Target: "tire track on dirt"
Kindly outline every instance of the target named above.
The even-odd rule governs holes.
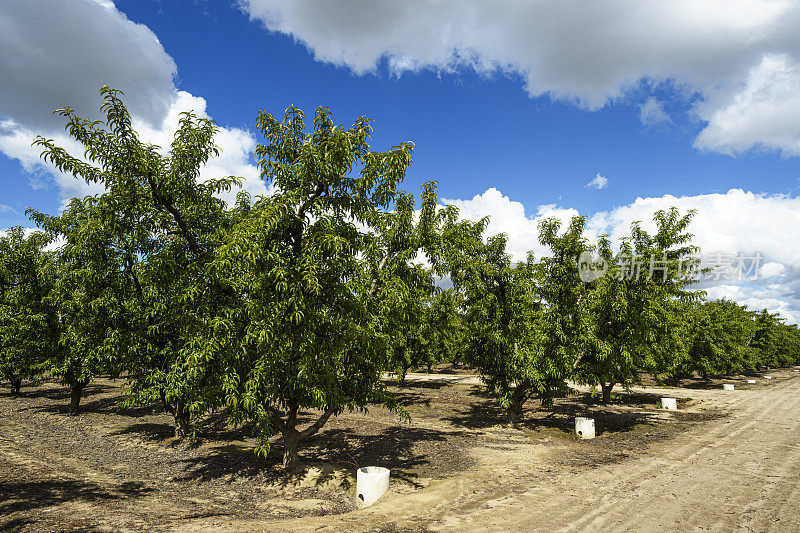
[[[706,438],[690,440],[671,450],[662,469],[635,469],[627,473],[628,478],[640,478],[644,480],[621,498],[610,495],[607,502],[582,520],[575,521],[564,530],[599,529],[610,531],[625,531],[642,528],[646,519],[651,520],[651,525],[664,527],[670,516],[680,516],[680,525],[706,525],[713,524],[717,527],[731,527],[736,521],[736,508],[754,495],[752,491],[758,488],[761,476],[746,464],[756,452],[759,458],[757,470],[764,470],[767,463],[774,463],[784,445],[783,442],[764,443],[753,439],[753,432],[773,423],[772,412],[795,413],[800,402],[796,384],[784,384],[745,396],[730,404],[734,407],[749,399],[746,409],[738,412],[707,433]],[[785,473],[798,462],[798,452],[784,454],[784,459],[776,468]],[[673,491],[672,495],[683,490],[684,497],[664,498],[664,492]],[[728,507],[725,516],[715,516],[714,508],[720,509]],[[772,500],[768,495],[760,497],[761,502]]]
[[[487,526],[498,529],[539,529],[573,531],[596,529],[619,531],[647,529],[643,520],[647,517],[652,527],[684,527],[690,524],[736,523],[742,514],[736,512],[736,505],[743,506],[757,497],[759,479],[770,473],[763,465],[781,457],[779,465],[772,467],[776,487],[760,499],[785,501],[779,495],[782,486],[791,483],[785,476],[800,460],[800,450],[786,447],[787,443],[780,435],[767,446],[757,437],[770,431],[776,413],[795,415],[800,404],[800,382],[792,380],[761,389],[723,397],[720,390],[717,404],[732,413],[729,417],[713,424],[707,424],[646,456],[615,465],[602,471],[575,475],[567,474],[529,491],[485,502],[486,513],[494,516],[486,524],[476,516],[453,509],[455,516],[445,517],[441,530],[474,530]],[[715,511],[729,486],[744,477],[750,477],[745,491],[719,517]],[[669,524],[669,516],[680,517],[680,522]],[[741,448],[748,451],[737,463]],[[786,427],[798,424],[795,416]],[[791,440],[793,430],[783,435]]]

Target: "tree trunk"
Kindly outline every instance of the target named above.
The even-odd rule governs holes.
[[[520,420],[524,404],[527,398],[527,386],[523,385],[518,385],[512,394],[508,408],[507,415],[508,424],[517,424]]]
[[[190,434],[190,414],[182,402],[178,402],[174,410],[175,428],[175,437],[179,439],[184,439]]]
[[[610,383],[601,382],[602,396],[602,404],[609,404],[611,401],[611,393],[615,383],[609,382]]]
[[[295,466],[298,462],[298,451],[300,439],[300,432],[293,428],[287,428],[283,433],[283,439],[284,447],[283,460],[282,464],[284,468],[290,468]]]
[[[290,468],[294,466],[298,463],[298,451],[300,442],[316,434],[324,425],[334,412],[334,408],[326,407],[321,416],[311,425],[301,431],[297,431],[298,421],[298,408],[295,404],[286,414],[286,420],[282,419],[278,413],[274,412],[272,414],[273,425],[282,433],[284,446],[283,463],[283,468]]]
[[[406,385],[406,376],[409,369],[409,367],[404,364],[400,373],[398,376],[398,386],[403,387]]]
[[[77,415],[79,411],[80,403],[83,390],[87,382],[79,382],[71,384],[70,389],[71,396],[70,411],[70,415]]]
[[[300,432],[297,430],[299,406],[295,404],[288,410],[286,420],[280,429],[283,435],[284,451],[282,464],[284,468],[290,468],[296,465],[298,461],[298,450],[301,437]]]
[[[19,396],[22,382],[22,378],[12,377],[8,379],[10,379],[10,393],[12,397]]]
[[[179,439],[183,439],[189,434],[191,429],[190,420],[190,413],[181,400],[177,400],[174,407],[167,399],[165,391],[162,388],[159,392],[160,398],[165,411],[169,412],[173,417],[175,424],[174,436]]]
[[[174,415],[174,410],[167,400],[165,391],[162,389],[159,390],[159,394],[162,404],[162,406],[166,412],[167,412]]]

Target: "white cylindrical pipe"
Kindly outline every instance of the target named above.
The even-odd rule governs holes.
[[[661,398],[661,405],[662,409],[675,410],[677,410],[677,400],[674,398],[669,398],[663,397],[665,398]]]
[[[793,369],[793,372],[800,372],[800,369]]]
[[[755,384],[756,382],[756,380],[754,379],[748,379],[747,382],[749,384]]]
[[[357,483],[356,487],[357,497],[357,504],[359,508],[364,508],[373,504],[387,491],[389,486],[390,471],[388,468],[371,466],[359,468],[357,472]]]
[[[726,390],[735,390],[735,388],[734,384],[723,384],[723,389]]]
[[[771,380],[772,378],[772,376],[764,376],[764,379]]]
[[[590,418],[582,417],[575,417],[575,430],[578,437],[582,439],[593,439],[595,436],[595,423],[594,419]]]

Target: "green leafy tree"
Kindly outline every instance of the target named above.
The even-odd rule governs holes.
[[[674,377],[682,371],[686,323],[681,313],[681,304],[701,299],[704,293],[687,289],[694,281],[692,274],[697,271],[696,247],[691,243],[693,236],[688,231],[694,212],[690,211],[683,216],[675,207],[654,213],[656,232],[650,235],[637,223],[632,224],[630,236],[622,240],[620,248],[623,268],[612,266],[610,275],[605,277],[597,284],[595,293],[592,332],[593,342],[588,361],[579,363],[581,379],[585,382],[601,385],[605,402],[609,400],[613,386],[620,383],[626,386],[639,381],[638,370],[647,368],[656,376]],[[608,244],[601,242],[600,251],[608,255]]]
[[[777,346],[781,364],[786,365],[800,363],[800,330],[796,324],[788,324],[782,321],[777,326]]]
[[[527,261],[514,265],[505,249],[507,238],[503,235],[483,238],[488,219],[475,222],[457,220],[457,211],[451,207],[446,214],[438,260],[439,269],[450,274],[454,287],[464,298],[464,340],[466,361],[479,370],[488,388],[499,396],[501,404],[507,408],[508,423],[519,421],[525,401],[532,396],[538,396],[546,405],[558,394],[566,390],[566,382],[582,340],[580,303],[582,287],[577,270],[577,258],[586,247],[582,236],[585,220],[579,217],[574,218],[564,233],[559,235],[560,223],[553,218],[540,223],[540,243],[550,248],[551,255],[536,263],[530,255]]]
[[[71,391],[70,414],[78,414],[83,389],[100,373],[117,373],[131,339],[126,326],[130,316],[126,308],[128,285],[122,266],[124,253],[116,244],[114,229],[106,224],[102,202],[93,197],[73,199],[62,215],[56,217],[34,212],[31,218],[55,239],[64,241],[56,253],[53,288],[48,296],[48,302],[55,312],[59,343],[53,347],[48,363],[49,372],[61,378]]]
[[[786,336],[787,330],[783,329],[784,321],[777,313],[771,313],[766,309],[753,313],[754,330],[750,345],[753,351],[748,367],[752,369],[760,370],[766,368],[782,366],[797,359],[787,349]]]
[[[405,378],[408,370],[426,366],[429,370],[433,366],[445,361],[460,349],[459,342],[462,324],[458,312],[456,294],[450,290],[436,290],[432,277],[428,283],[418,285],[421,289],[413,297],[404,300],[404,304],[389,315],[396,330],[389,340],[391,370],[397,375],[398,382],[401,386],[405,384]]]
[[[124,321],[117,322],[108,342],[121,342],[115,350],[128,371],[130,401],[144,403],[159,399],[175,419],[177,436],[189,433],[191,421],[219,403],[221,397],[215,370],[206,366],[201,368],[190,365],[194,344],[221,307],[230,305],[231,293],[225,284],[207,275],[207,267],[219,242],[237,215],[248,210],[249,200],[243,197],[237,209],[229,210],[218,194],[229,191],[239,180],[235,177],[199,182],[200,170],[210,157],[220,153],[212,139],[217,129],[213,121],[185,112],[168,150],[143,142],[134,129],[120,92],[105,86],[101,89],[103,100],[101,122],[80,118],[70,107],[56,111],[66,120],[66,131],[85,148],[83,159],[72,155],[49,139],[38,137],[35,143],[43,148],[42,156],[61,170],[89,183],[102,185],[105,191],[91,202],[95,206],[91,223],[101,232],[113,263],[109,265],[119,278],[119,308],[127,310]],[[62,217],[63,225],[77,231],[75,224]],[[79,216],[75,211],[64,216]]]
[[[680,216],[676,209],[658,212],[653,216],[658,230],[652,236],[644,231],[639,223],[632,224],[630,236],[623,238],[617,254],[613,254],[610,241],[604,237],[600,239],[597,252],[609,271],[592,283],[588,296],[590,327],[592,341],[577,365],[576,372],[578,381],[594,386],[600,385],[603,403],[610,403],[613,386],[620,384],[627,388],[640,381],[639,372],[657,358],[673,357],[684,337],[676,335],[678,321],[677,308],[681,303],[696,299],[699,295],[685,290],[691,281],[692,264],[688,258],[698,250],[691,243],[692,235],[686,231],[694,212]]]
[[[715,375],[723,375],[741,371],[746,368],[754,353],[751,346],[755,331],[755,324],[751,313],[744,307],[724,299],[691,306],[689,312],[691,327],[690,336],[687,343],[688,358],[691,363],[691,369],[705,379]]]
[[[390,317],[402,300],[416,296],[419,284],[428,286],[428,275],[412,263],[430,231],[436,200],[434,186],[425,187],[420,221],[412,223],[413,198],[396,190],[411,160],[412,145],[405,143],[384,152],[373,151],[368,143],[372,129],[370,120],[361,117],[350,128],[335,125],[328,109],[317,108],[313,130],[306,133],[304,113],[291,106],[281,120],[262,110],[257,122],[267,141],[256,149],[263,176],[276,189],[272,195],[257,200],[248,214],[237,222],[218,251],[210,272],[228,281],[242,303],[225,310],[212,322],[204,349],[195,352],[196,365],[217,364],[224,369],[221,378],[233,421],[253,420],[258,436],[258,451],[267,451],[269,436],[279,432],[283,442],[283,464],[289,467],[298,461],[299,444],[318,432],[330,418],[347,409],[366,409],[370,403],[400,409],[380,378],[388,368],[389,338],[394,330]],[[302,410],[317,410],[312,422],[304,422]]]
[[[51,289],[51,255],[44,250],[49,241],[48,236],[41,232],[35,232],[26,237],[22,227],[12,227],[0,239],[0,377],[9,381],[12,396],[19,395],[23,379],[36,379],[42,374],[49,352],[57,342],[52,313],[46,301]]]

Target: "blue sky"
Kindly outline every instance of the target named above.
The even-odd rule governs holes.
[[[535,224],[545,214],[567,217],[578,212],[591,217],[590,231],[621,235],[633,220],[648,219],[655,209],[673,205],[700,210],[694,229],[703,248],[765,254],[771,276],[759,284],[719,284],[711,295],[731,297],[755,307],[770,307],[795,322],[800,314],[800,236],[797,229],[800,128],[798,11],[792,2],[678,2],[666,10],[659,2],[577,2],[568,7],[502,2],[490,12],[478,1],[443,6],[438,2],[340,2],[248,0],[242,2],[73,0],[59,5],[33,0],[25,4],[9,2],[0,11],[0,27],[19,29],[0,38],[0,136],[0,228],[29,224],[23,212],[27,206],[55,213],[71,195],[96,192],[36,162],[36,153],[25,144],[35,132],[60,139],[60,127],[47,113],[60,105],[72,105],[85,114],[96,114],[98,88],[105,81],[126,91],[133,111],[155,142],[169,139],[169,117],[188,106],[212,116],[224,129],[227,158],[207,170],[245,175],[253,193],[261,191],[250,153],[259,136],[254,124],[259,109],[280,113],[291,103],[312,114],[315,106],[330,106],[337,121],[348,124],[361,114],[375,119],[374,148],[381,149],[410,139],[417,147],[404,187],[415,192],[424,181],[437,179],[441,196],[458,204],[467,217],[494,216],[493,230],[510,233],[512,254],[536,248]],[[606,179],[604,188],[586,187],[598,174]]]

